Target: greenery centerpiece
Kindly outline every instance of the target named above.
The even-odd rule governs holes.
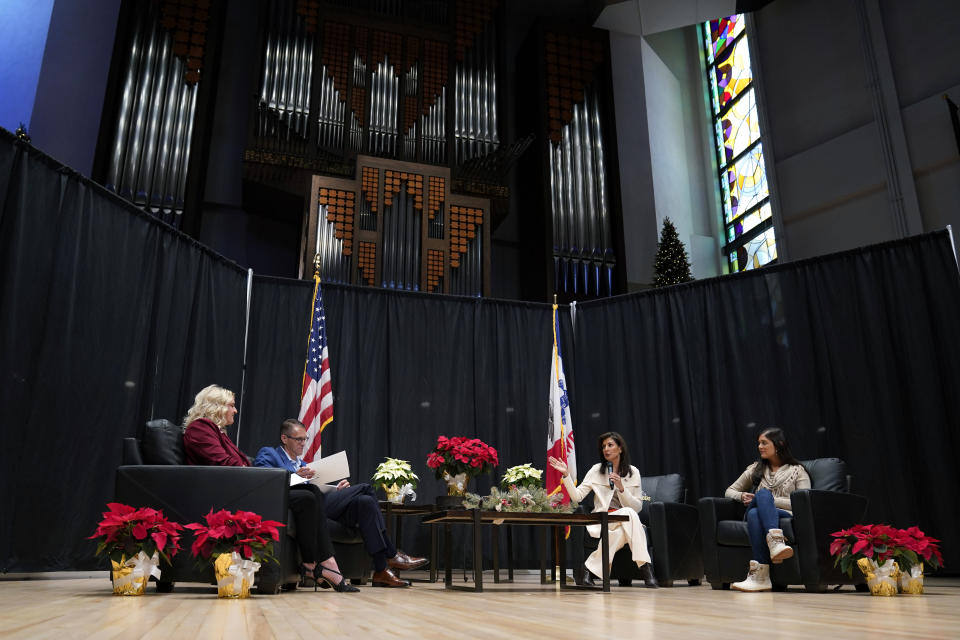
[[[162,511],[146,507],[137,509],[121,503],[107,503],[108,511],[102,513],[103,518],[94,533],[89,539],[99,538],[96,556],[105,553],[111,560],[114,593],[118,595],[142,595],[151,575],[159,579],[160,575],[159,562],[160,557],[169,564],[171,559],[180,549],[179,540],[183,526],[166,518]]]
[[[263,562],[276,561],[273,552],[273,543],[279,541],[279,527],[286,526],[279,522],[263,519],[259,514],[238,510],[235,514],[223,509],[215,513],[211,510],[205,517],[206,524],[192,523],[184,526],[194,532],[195,538],[191,548],[192,555],[212,560],[217,580],[218,598],[248,597],[254,581],[254,575]]]
[[[578,507],[576,502],[563,503],[563,494],[559,492],[549,495],[543,487],[537,486],[512,485],[504,491],[497,487],[492,487],[490,495],[482,497],[477,494],[467,493],[462,504],[468,509],[480,509],[485,511],[542,513],[546,512],[561,513],[571,513]]]
[[[389,501],[397,503],[402,503],[407,495],[411,495],[411,500],[416,500],[416,495],[413,491],[416,487],[419,479],[408,461],[395,458],[386,457],[384,461],[379,464],[371,480],[371,484],[384,490]]]

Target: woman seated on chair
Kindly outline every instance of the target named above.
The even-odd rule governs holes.
[[[235,466],[251,466],[249,458],[234,444],[225,431],[225,427],[232,424],[237,413],[233,391],[211,384],[200,391],[184,419],[184,448],[188,463],[194,465]],[[301,556],[301,586],[317,586],[322,580],[339,592],[355,592],[360,591],[342,577],[336,561],[325,515],[324,495],[314,486],[308,483],[292,487],[289,492],[289,504],[295,521],[297,534],[296,540]]]
[[[562,474],[564,487],[573,500],[582,501],[592,491],[594,495],[594,512],[608,511],[616,515],[626,515],[630,519],[625,522],[612,522],[609,526],[609,557],[611,565],[615,553],[625,545],[629,545],[633,559],[640,568],[642,577],[648,587],[656,587],[657,583],[650,568],[651,559],[648,552],[646,537],[638,516],[642,506],[641,480],[639,470],[630,464],[627,446],[622,436],[614,431],[601,434],[598,441],[600,457],[605,461],[592,466],[579,487],[574,486],[565,463],[551,456],[547,459],[551,466]],[[598,548],[589,555],[584,564],[588,572],[584,579],[585,584],[593,584],[593,580],[602,573],[602,549]],[[588,525],[587,533],[596,538],[600,537],[600,525]]]
[[[778,428],[770,428],[763,431],[758,438],[759,459],[747,467],[740,477],[724,492],[727,498],[741,501],[747,508],[745,516],[752,548],[752,555],[746,579],[731,585],[732,589],[750,592],[772,590],[769,572],[770,563],[779,563],[793,556],[793,549],[786,544],[779,522],[781,516],[792,516],[790,493],[799,489],[809,489],[811,485],[809,476],[804,468],[791,453],[784,432]]]

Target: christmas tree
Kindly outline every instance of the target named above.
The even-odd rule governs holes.
[[[690,281],[694,279],[691,274],[690,266],[685,247],[680,240],[676,229],[669,218],[665,218],[659,241],[654,265],[655,275],[653,283],[653,287],[662,287]]]

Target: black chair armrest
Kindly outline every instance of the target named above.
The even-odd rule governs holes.
[[[805,489],[791,493],[794,533],[798,550],[801,578],[805,584],[845,584],[853,581],[833,566],[833,559],[828,552],[832,538],[830,534],[862,522],[865,515],[868,502],[866,497],[842,492]],[[861,577],[853,582],[863,582]]]
[[[700,531],[702,547],[702,558],[705,572],[708,578],[712,580],[721,574],[720,560],[717,540],[718,522],[725,520],[742,520],[745,510],[743,504],[732,499],[715,497],[705,497],[698,501],[698,511],[700,522]]]
[[[123,465],[142,465],[143,463],[139,441],[135,438],[124,438],[122,442],[122,461]]]

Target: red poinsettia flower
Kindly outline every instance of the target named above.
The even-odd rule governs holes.
[[[491,471],[493,466],[497,466],[498,462],[496,450],[476,438],[458,437],[447,437],[442,435],[438,437],[435,450],[427,455],[427,466],[435,471],[437,478],[443,478],[445,474],[455,475],[466,472],[469,476]]]
[[[180,549],[179,542],[180,532],[183,528],[180,524],[168,520],[161,511],[147,507],[138,509],[119,503],[107,503],[108,511],[102,513],[103,518],[89,539],[101,538],[95,554],[107,553],[111,559],[120,562],[137,555],[141,550],[149,556],[157,553],[168,562]]]
[[[279,542],[279,527],[286,526],[278,521],[264,520],[259,514],[240,510],[234,513],[224,510],[216,512],[211,511],[205,517],[207,524],[192,523],[185,526],[196,534],[191,549],[192,555],[208,558],[212,556],[235,551],[245,558],[263,562],[273,559],[271,539]]]

